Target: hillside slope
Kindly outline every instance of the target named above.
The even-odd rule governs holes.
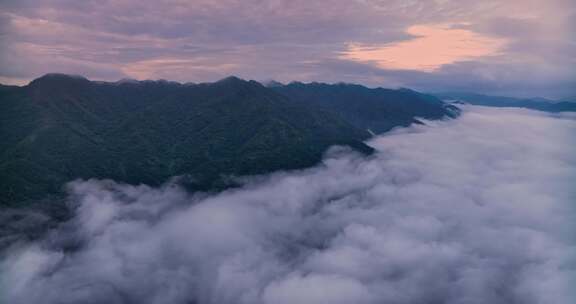
[[[320,160],[323,152],[331,145],[348,145],[368,154],[372,149],[361,142],[369,137],[369,133],[352,126],[344,120],[325,111],[296,105],[283,96],[253,81],[246,81],[232,77],[214,83],[193,85],[159,81],[123,82],[113,83],[93,82],[84,78],[57,74],[49,74],[33,81],[26,87],[1,86],[0,91],[0,129],[3,139],[0,145],[0,189],[1,205],[37,199],[51,193],[58,193],[65,182],[78,178],[107,178],[134,184],[143,183],[154,185],[164,182],[174,176],[185,176],[181,182],[193,189],[211,189],[226,186],[222,176],[231,175],[257,174],[282,169],[300,168],[312,165]]]
[[[358,128],[367,129],[375,133],[382,133],[399,126],[407,126],[413,123],[420,123],[419,118],[430,119],[438,119],[454,117],[458,115],[459,111],[456,107],[446,104],[435,97],[407,89],[400,89],[396,90],[380,88],[373,89],[354,84],[334,84],[294,82],[286,85],[274,84],[271,88],[295,101],[308,105],[318,106],[333,112],[342,117]]]

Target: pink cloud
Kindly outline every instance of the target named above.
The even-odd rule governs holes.
[[[373,62],[379,67],[387,69],[417,70],[431,72],[436,70],[443,65],[482,57],[498,55],[507,42],[503,39],[485,36],[465,29],[454,28],[452,24],[427,24],[407,27],[406,33],[417,37],[410,40],[386,44],[366,44],[350,43],[340,57],[344,59],[362,62]]]

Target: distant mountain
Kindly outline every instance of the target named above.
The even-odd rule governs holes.
[[[382,133],[399,126],[407,126],[413,123],[421,123],[418,118],[429,119],[438,119],[454,117],[458,115],[459,109],[452,105],[448,105],[435,97],[407,89],[396,90],[380,88],[373,89],[354,84],[343,84],[305,83],[296,82],[286,85],[276,83],[271,88],[277,92],[281,93],[298,103],[317,106],[333,112],[342,117],[358,128],[367,129],[375,133]]]
[[[187,84],[165,81],[143,81],[95,82],[82,77],[57,74],[47,74],[22,87],[0,86],[0,133],[3,139],[0,144],[0,206],[40,199],[48,194],[58,194],[65,182],[79,178],[105,178],[128,183],[157,185],[175,176],[181,176],[180,182],[191,189],[212,190],[231,186],[224,176],[267,173],[275,170],[301,168],[314,165],[330,145],[346,145],[364,153],[371,153],[373,149],[362,142],[370,136],[368,128],[379,132],[417,121],[415,117],[438,118],[452,115],[445,104],[434,98],[411,91],[373,90],[358,86],[292,84],[272,89],[255,82],[230,77],[214,83]],[[378,97],[373,94],[384,94],[392,99]],[[334,104],[324,99],[331,96]]]
[[[452,92],[450,93],[438,93],[434,95],[445,100],[463,101],[469,104],[496,107],[516,107],[525,108],[549,112],[565,112],[569,111],[571,112],[576,111],[576,102],[562,101],[557,101],[541,98],[518,98],[498,96],[492,96],[473,93]]]

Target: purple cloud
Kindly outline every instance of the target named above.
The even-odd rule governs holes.
[[[568,0],[538,1],[423,1],[377,0],[355,1],[332,0],[319,2],[301,1],[270,1],[208,0],[186,1],[166,0],[150,2],[127,0],[92,1],[43,0],[39,1],[5,1],[1,3],[0,26],[0,80],[24,82],[47,72],[62,72],[85,75],[90,78],[112,80],[125,77],[140,78],[164,78],[181,81],[210,81],[232,74],[259,80],[276,79],[281,80],[358,82],[372,86],[404,86],[427,90],[451,90],[464,88],[479,91],[489,88],[488,92],[518,95],[523,93],[557,97],[574,94],[574,38],[571,34],[576,14],[575,4]],[[506,41],[506,46],[498,56],[483,56],[447,63],[429,74],[414,70],[398,71],[373,63],[338,64],[338,74],[333,76],[334,65],[351,44],[386,46],[419,38],[406,32],[412,25],[457,24],[474,35]],[[431,48],[422,49],[422,56],[431,55],[425,52],[440,52]]]

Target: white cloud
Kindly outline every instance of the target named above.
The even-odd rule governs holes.
[[[245,187],[214,195],[189,195],[170,185],[160,188],[120,185],[110,181],[84,181],[71,184],[71,197],[78,205],[76,218],[42,241],[13,248],[3,260],[0,299],[8,303],[320,303],[558,303],[572,303],[575,271],[574,210],[576,162],[572,138],[576,128],[574,117],[557,116],[524,110],[469,107],[460,119],[404,129],[374,139],[372,143],[380,152],[367,159],[349,152],[334,152],[318,167],[296,172],[283,172],[247,181]]]

